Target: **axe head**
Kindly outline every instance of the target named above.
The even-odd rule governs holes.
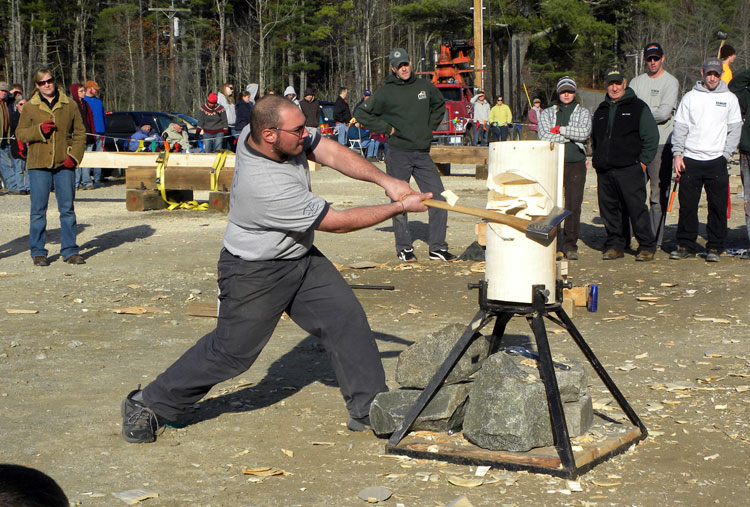
[[[727,40],[728,36],[729,35],[725,32],[719,31],[717,33],[717,39],[720,40]]]
[[[526,234],[529,239],[533,239],[539,241],[546,241],[553,237],[556,233],[558,225],[572,213],[569,210],[555,206],[547,216],[541,217],[535,217],[529,224],[526,229]]]

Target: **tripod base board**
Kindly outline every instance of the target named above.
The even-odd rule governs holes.
[[[427,431],[419,431],[409,432],[396,446],[386,445],[386,453],[404,455],[420,459],[431,459],[465,465],[490,466],[501,469],[517,471],[522,470],[572,479],[586,472],[598,464],[624,451],[646,437],[639,428],[628,424],[613,423],[596,416],[594,424],[586,434],[571,440],[576,468],[572,471],[566,470],[563,466],[557,449],[553,446],[532,449],[526,452],[494,451],[481,448],[466,440],[461,433],[452,434]]]

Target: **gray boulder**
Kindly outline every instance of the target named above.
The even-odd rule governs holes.
[[[553,438],[545,390],[536,368],[520,364],[523,358],[500,352],[489,357],[483,364],[470,393],[463,424],[463,433],[468,440],[485,449],[524,452],[536,447],[553,445]],[[566,393],[563,399],[567,425],[571,438],[585,433],[593,422],[593,411],[590,397],[584,395],[585,384],[576,383],[572,380],[585,381],[586,376],[581,365],[568,360],[564,362],[572,366],[570,371],[555,369],[561,393]]]
[[[464,411],[468,395],[471,388],[471,384],[456,384],[441,387],[433,397],[412,426],[412,430],[425,430],[445,432],[459,430],[463,422]],[[400,389],[378,394],[375,398],[370,409],[370,424],[376,434],[381,435],[388,435],[394,432],[402,423],[407,414],[423,390],[414,390]]]
[[[434,374],[445,359],[466,328],[465,324],[455,323],[428,335],[408,348],[400,354],[396,370],[396,381],[404,388],[424,389]],[[452,384],[467,381],[480,367],[483,360],[489,355],[489,337],[480,336],[472,343],[445,380],[445,384]]]

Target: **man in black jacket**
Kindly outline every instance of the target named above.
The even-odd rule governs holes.
[[[593,163],[598,179],[598,199],[601,217],[605,225],[606,239],[602,260],[610,260],[621,258],[629,239],[626,235],[629,219],[632,224],[633,232],[640,246],[635,261],[650,261],[655,258],[656,240],[652,230],[646,200],[646,188],[644,174],[648,165],[655,156],[659,140],[657,125],[647,104],[636,97],[635,92],[627,86],[627,81],[621,71],[612,68],[606,75],[607,96],[594,113],[592,125]]]
[[[347,145],[347,138],[346,133],[348,124],[351,119],[351,112],[346,99],[348,94],[348,89],[345,87],[341,87],[337,98],[334,104],[333,118],[338,132],[338,142],[343,145]]]
[[[311,88],[307,88],[304,93],[304,97],[302,101],[300,101],[299,106],[306,119],[305,126],[311,128],[317,129],[319,126],[322,109],[319,102]]]

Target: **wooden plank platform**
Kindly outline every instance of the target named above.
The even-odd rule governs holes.
[[[416,431],[408,434],[395,446],[387,446],[385,451],[395,454],[403,454],[418,458],[439,460],[462,464],[487,465],[513,470],[523,470],[567,477],[556,448],[552,446],[533,449],[527,452],[494,451],[481,448],[466,440],[461,433],[450,434],[427,431]],[[629,425],[607,422],[597,417],[594,425],[586,435],[572,440],[576,468],[582,473],[591,469],[596,464],[610,456],[618,454],[643,438],[639,428]]]
[[[211,190],[211,180],[210,167],[198,167],[172,166],[170,157],[170,165],[165,169],[164,182],[166,188],[173,189],[198,190]],[[156,181],[156,173],[155,166],[129,166],[126,172],[126,188],[146,190],[158,188]],[[228,192],[231,187],[234,171],[233,167],[226,167],[219,173],[218,190]]]

